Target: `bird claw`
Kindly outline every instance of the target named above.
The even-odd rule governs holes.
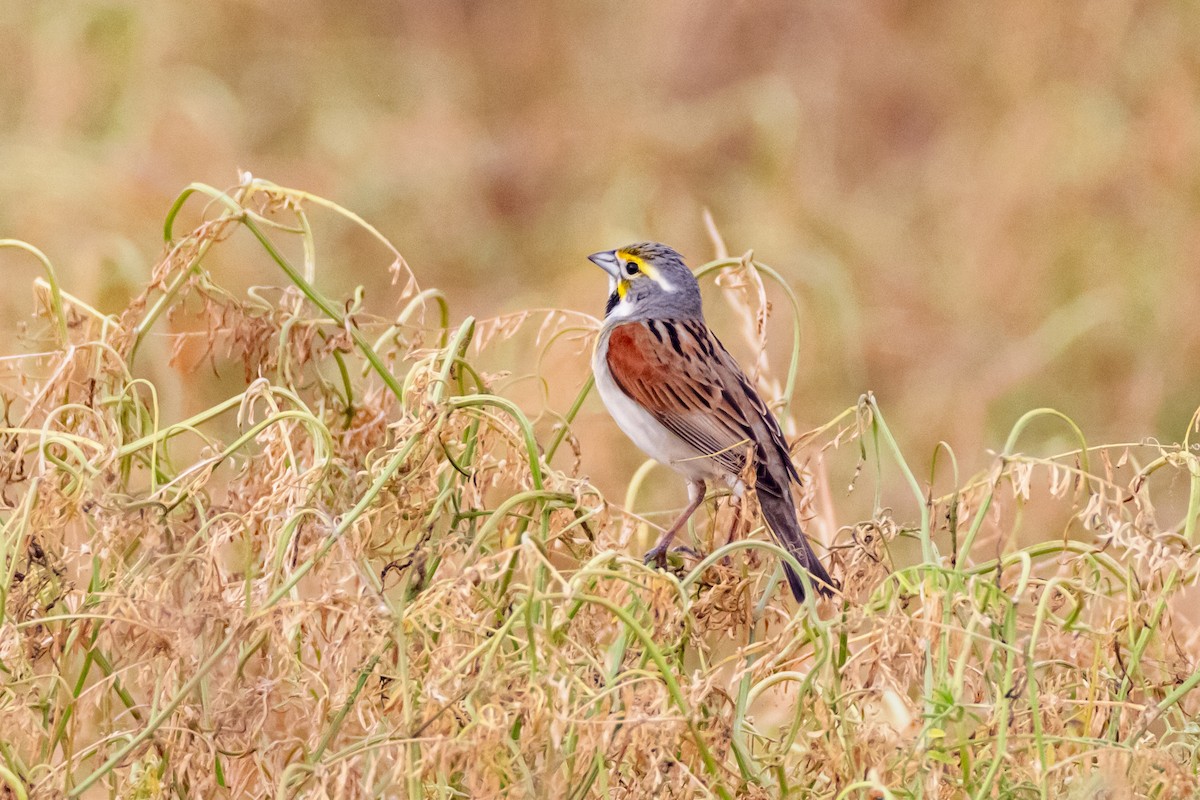
[[[646,565],[654,564],[659,569],[667,570],[668,562],[668,550],[664,547],[655,547],[646,553],[642,561]],[[680,546],[669,550],[671,554],[680,553],[685,554],[700,561],[704,556],[697,551],[687,546]]]
[[[643,559],[643,565],[649,565],[653,564],[656,568],[665,570],[667,566],[666,548],[656,547],[646,553]]]

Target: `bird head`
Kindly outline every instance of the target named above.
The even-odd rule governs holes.
[[[652,242],[644,242],[593,254],[587,257],[609,274],[610,293],[606,309],[606,318],[646,318],[683,319],[701,316],[701,302],[698,284],[679,253],[666,245]]]

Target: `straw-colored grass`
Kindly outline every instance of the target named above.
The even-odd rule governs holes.
[[[635,542],[647,515],[633,513],[650,467],[637,471],[621,504],[607,500],[571,466],[572,422],[590,394],[586,384],[555,425],[494,390],[489,349],[523,335],[531,348],[575,344],[583,360],[594,321],[557,311],[483,323],[455,315],[373,228],[331,202],[246,177],[233,192],[192,186],[167,215],[167,251],[141,296],[118,316],[104,316],[58,285],[50,263],[41,257],[39,324],[25,332],[34,352],[4,357],[0,438],[0,797],[338,797],[1190,798],[1199,790],[1200,638],[1186,603],[1195,599],[1200,462],[1190,441],[1089,446],[1072,421],[1044,408],[1021,417],[987,474],[959,479],[950,449],[940,448],[929,483],[912,474],[872,395],[796,443],[811,473],[801,505],[811,520],[835,521],[825,557],[845,594],[798,608],[780,587],[777,549],[757,524],[726,545],[732,513],[717,496],[691,530],[702,557],[679,556],[668,573],[642,566]],[[387,247],[404,310],[390,320],[368,315],[361,297],[324,297],[312,219],[341,214]],[[181,420],[162,418],[159,398],[172,387],[146,378],[147,351],[171,320],[174,363],[234,386],[226,401]],[[250,236],[281,271],[281,289],[236,295],[210,282],[203,259],[232,238]],[[750,258],[720,258],[699,270],[760,322],[774,272]],[[845,520],[825,465],[834,459],[858,473],[854,486],[876,486],[872,519]],[[1031,422],[1063,425],[1079,446],[1054,458],[1022,455],[1021,438]],[[798,371],[795,346],[789,368],[774,374],[764,355],[755,367],[786,411]],[[188,234],[176,229],[178,213],[207,203],[204,222]],[[552,384],[556,371],[540,360],[537,379]]]

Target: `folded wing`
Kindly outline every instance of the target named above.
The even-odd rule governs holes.
[[[618,387],[652,414],[664,426],[732,475],[740,474],[745,465],[747,451],[754,450],[760,491],[782,494],[789,480],[800,482],[778,424],[734,360],[701,321],[640,320],[617,326],[609,336],[607,355],[609,369]]]

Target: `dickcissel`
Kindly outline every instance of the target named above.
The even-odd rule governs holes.
[[[698,283],[678,252],[660,243],[641,243],[589,255],[589,259],[608,273],[610,288],[605,317],[593,355],[593,369],[600,396],[621,430],[650,457],[682,474],[688,481],[689,504],[645,558],[663,566],[668,545],[705,498],[707,480],[724,481],[740,499],[746,487],[742,476],[752,474],[754,487],[765,520],[776,537],[808,572],[821,592],[829,595],[834,583],[812,549],[798,521],[791,485],[801,481],[778,423],[739,366],[705,324]],[[795,570],[784,564],[788,582],[797,601],[804,598],[804,586]]]

